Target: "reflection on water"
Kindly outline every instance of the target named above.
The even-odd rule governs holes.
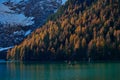
[[[3,62],[5,63],[0,63],[0,80],[120,80],[120,63],[80,63],[73,65],[69,65],[65,63],[43,63],[33,62],[29,63],[15,62]]]

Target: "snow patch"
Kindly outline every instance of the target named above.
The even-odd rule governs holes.
[[[25,2],[29,0],[11,0],[9,1],[12,2],[15,4],[20,3],[18,2],[24,1]],[[6,2],[10,0],[8,0],[0,0],[0,3]]]
[[[62,0],[62,5],[66,3],[65,2],[68,0]]]
[[[1,3],[8,1],[9,0],[0,0],[0,4]]]
[[[23,14],[9,14],[0,12],[0,21],[2,24],[6,24],[17,25],[28,26],[34,24],[34,21],[32,21],[33,19],[33,17],[25,17],[25,15]]]
[[[26,31],[25,36],[29,35],[29,34],[33,31],[30,30]]]
[[[24,31],[22,30],[20,31],[16,31],[12,34],[17,35],[24,35]]]
[[[4,48],[0,48],[0,52],[3,51],[5,51],[14,47],[12,46]]]
[[[9,7],[5,6],[4,4],[0,3],[0,12],[15,12],[11,10],[10,11]]]
[[[22,14],[15,13],[15,11],[9,9],[9,7],[4,5],[4,4],[1,3],[4,1],[1,1],[0,4],[0,23],[3,24],[17,25],[28,26],[34,24],[33,18],[34,19],[33,17],[26,17],[24,14],[20,13]],[[22,0],[15,0],[16,1],[18,2]],[[13,1],[14,1],[14,0],[13,0]]]

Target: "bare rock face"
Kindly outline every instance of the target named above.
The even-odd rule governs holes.
[[[9,7],[11,7],[9,8],[17,13],[22,13],[26,16],[29,17],[33,17],[34,19],[33,20],[35,21],[34,25],[38,27],[39,26],[40,26],[44,23],[45,23],[46,20],[49,15],[53,13],[59,8],[62,3],[62,0],[19,0],[19,2],[16,2],[16,3],[11,0],[3,3],[5,4],[5,5]]]
[[[37,26],[41,26],[46,20],[49,15],[53,13],[60,7],[61,3],[59,2],[56,1],[58,0],[29,0],[31,1],[26,4],[28,5],[25,5],[25,7],[24,11],[26,16],[30,16],[34,17],[36,27]]]
[[[0,2],[0,6],[3,6],[0,9],[0,48],[2,48],[16,45],[21,43],[22,40],[34,30],[39,27],[43,25],[46,21],[48,17],[49,16],[55,12],[60,6],[62,4],[62,0],[1,0]]]

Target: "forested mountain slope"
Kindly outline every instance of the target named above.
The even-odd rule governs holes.
[[[25,39],[21,44],[16,46],[11,50],[8,51],[7,58],[9,60],[87,60],[90,58],[93,60],[119,60],[120,58],[120,1],[118,0],[68,0],[66,4],[59,10],[58,11],[54,16],[51,16],[50,21],[45,24],[45,25],[38,29]]]

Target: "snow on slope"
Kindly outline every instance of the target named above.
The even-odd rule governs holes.
[[[62,4],[66,4],[64,3],[68,0],[62,0]]]
[[[0,0],[0,3],[3,3],[4,2],[8,0]]]
[[[23,1],[23,0],[10,0],[11,1],[9,2],[14,2],[15,4],[21,2],[19,1]],[[6,2],[9,1],[9,0],[0,0],[0,3]],[[29,0],[24,0],[25,1],[23,2],[27,1]]]
[[[19,1],[23,1],[23,0],[10,0],[10,1],[16,3],[14,4],[21,2]],[[29,0],[24,0],[25,1],[23,2],[27,1]]]
[[[22,13],[20,14],[16,13],[12,10],[9,9],[9,7],[4,5],[3,3],[5,0],[4,1],[2,0],[0,2],[0,23],[4,24],[8,23],[6,24],[17,25],[21,25],[26,26],[34,24],[34,21],[32,21],[33,19],[33,17],[27,17],[23,14]],[[14,1],[18,2],[22,0],[14,0]]]
[[[12,46],[4,48],[0,48],[0,52],[3,51],[5,51],[14,47]]]
[[[29,30],[27,31],[26,32],[24,36],[27,36],[33,31]]]
[[[10,7],[5,6],[3,3],[4,2],[0,2],[0,12],[14,12],[8,8]]]

